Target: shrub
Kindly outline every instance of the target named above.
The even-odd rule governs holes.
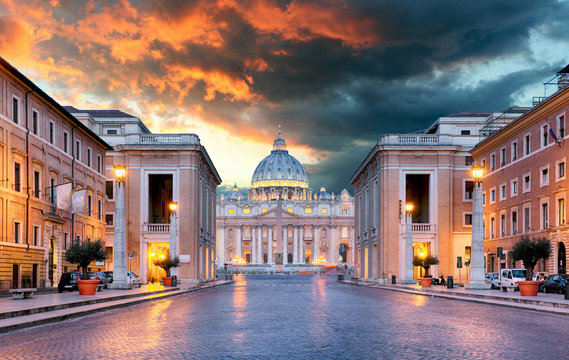
[[[73,264],[79,265],[82,271],[82,279],[87,280],[89,279],[87,274],[88,266],[94,261],[104,261],[107,257],[104,241],[98,240],[96,241],[88,241],[83,243],[77,242],[73,243],[66,251],[66,260]]]
[[[524,266],[527,271],[526,280],[530,281],[533,277],[533,270],[538,261],[542,259],[547,259],[551,253],[551,243],[545,238],[530,239],[528,236],[522,236],[520,240],[515,244],[509,254],[513,257],[514,261],[522,261]]]
[[[424,277],[428,277],[429,275],[429,270],[432,265],[437,265],[439,262],[438,258],[434,256],[428,255],[424,257],[414,256],[413,261],[413,265],[416,266],[422,266],[425,271]]]
[[[166,271],[167,277],[170,277],[170,269],[174,267],[178,267],[180,262],[178,257],[176,257],[172,259],[168,257],[168,258],[161,259],[155,260],[154,259],[153,264],[160,267]]]

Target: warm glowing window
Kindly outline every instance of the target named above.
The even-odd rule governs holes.
[[[342,226],[341,231],[341,237],[343,238],[347,238],[348,236],[348,227],[346,226]]]
[[[312,208],[308,207],[306,208],[305,209],[305,213],[307,214],[311,214],[312,212]]]
[[[262,213],[264,213],[268,211],[266,210],[268,209],[264,208],[262,209]]]
[[[291,213],[293,212],[293,209],[292,208],[288,208],[288,212]]]
[[[243,211],[244,214],[249,214],[250,212],[250,208],[244,208]]]
[[[228,214],[233,214],[234,212],[234,210],[232,209],[228,209]]]
[[[327,214],[327,208],[322,208],[322,214]]]

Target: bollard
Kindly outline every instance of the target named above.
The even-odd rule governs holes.
[[[177,276],[172,276],[172,286],[175,286],[173,287],[177,286]]]
[[[453,278],[452,276],[448,276],[447,281],[447,289],[453,289]]]
[[[392,275],[391,279],[391,283],[394,284],[396,284],[396,275]]]
[[[337,277],[337,281],[343,281],[344,279],[344,275],[342,274],[338,274]]]
[[[565,294],[564,298],[565,300],[569,300],[569,283],[566,279],[565,288]]]

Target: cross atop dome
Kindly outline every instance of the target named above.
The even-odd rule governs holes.
[[[285,151],[289,152],[286,149],[286,145],[285,140],[281,135],[281,127],[282,126],[278,125],[278,133],[273,145],[273,151]]]

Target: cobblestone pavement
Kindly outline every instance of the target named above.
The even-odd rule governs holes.
[[[0,336],[0,359],[217,359],[349,359],[567,359],[569,354],[569,317],[483,304],[414,295],[337,283],[334,276],[237,276],[234,284],[71,320],[12,332]]]

